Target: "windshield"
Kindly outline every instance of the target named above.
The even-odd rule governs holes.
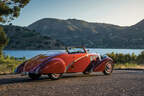
[[[77,53],[86,53],[84,49],[85,48],[67,48],[67,52],[70,54]]]

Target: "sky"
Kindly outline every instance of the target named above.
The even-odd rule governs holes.
[[[24,8],[22,10],[20,15],[16,20],[12,21],[13,25],[26,26],[27,26],[40,19],[45,18],[49,18],[68,19],[77,19],[84,20],[90,22],[108,23],[123,26],[130,26],[135,24],[140,21],[144,19],[144,0],[31,0],[29,4]]]

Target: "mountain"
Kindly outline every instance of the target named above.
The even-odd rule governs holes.
[[[102,23],[97,23],[87,22],[82,20],[72,19],[64,20],[52,18],[45,18],[35,22],[28,26],[28,29],[33,30],[40,33],[43,36],[49,36],[56,39],[61,41],[67,46],[79,46],[83,45],[87,47],[104,48],[144,48],[144,20],[143,20],[136,24],[132,26],[129,26],[123,27],[115,25]]]
[[[57,49],[62,48],[65,46],[84,46],[94,48],[131,48],[140,49],[144,48],[144,20],[141,21],[136,24],[131,26],[127,26],[123,27],[115,25],[102,23],[97,23],[87,22],[82,20],[72,19],[65,20],[50,18],[44,18],[33,23],[27,27],[23,27],[10,25],[3,25],[5,31],[10,39],[8,45],[5,49],[26,49],[30,50],[41,49]]]
[[[22,50],[27,49],[31,50],[35,49],[33,50],[38,49],[38,50],[41,49],[57,49],[62,48],[64,47],[63,43],[58,40],[56,40],[48,36],[43,36],[38,32],[32,31],[25,27],[14,26],[10,25],[12,26],[5,26],[7,25],[3,26],[6,33],[7,33],[9,40],[8,47],[7,45],[6,49],[24,49]]]

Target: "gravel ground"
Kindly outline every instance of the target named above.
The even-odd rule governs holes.
[[[63,78],[56,80],[53,81],[47,78],[47,76],[43,76],[41,79],[37,80],[32,80],[27,77],[28,76],[12,75],[0,75],[0,96],[144,96],[144,71],[135,71],[127,70],[129,71],[119,70],[115,70],[112,75],[108,76],[105,76],[101,73],[93,73],[90,75],[84,75],[80,73],[72,74],[64,74]]]

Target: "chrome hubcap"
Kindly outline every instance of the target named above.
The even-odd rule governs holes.
[[[108,73],[110,73],[112,70],[112,65],[109,61],[106,65],[106,67],[105,71]]]
[[[55,73],[51,75],[55,78],[59,78],[60,76],[60,74],[57,74]]]

